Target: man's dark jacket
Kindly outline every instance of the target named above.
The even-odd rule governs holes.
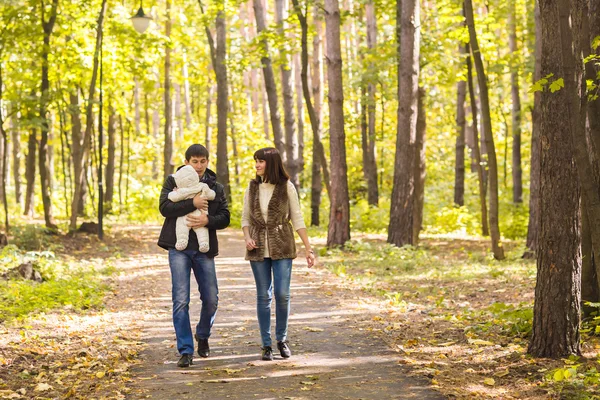
[[[189,199],[178,202],[173,202],[168,199],[168,195],[176,186],[174,176],[170,174],[165,181],[160,195],[159,206],[160,213],[166,218],[159,237],[158,244],[161,248],[168,249],[175,248],[176,238],[176,221],[178,217],[184,216],[197,209],[193,204],[193,199]],[[214,200],[208,202],[208,223],[206,226],[209,230],[209,240],[210,250],[205,254],[209,257],[215,257],[218,253],[218,243],[216,230],[227,228],[230,222],[230,213],[228,209],[228,205],[223,186],[216,182],[216,174],[207,168],[201,181],[205,183],[214,191],[216,195]],[[199,250],[197,237],[194,230],[190,229],[189,240],[187,250]]]

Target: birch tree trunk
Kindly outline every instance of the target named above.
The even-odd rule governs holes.
[[[378,183],[378,176],[375,147],[376,131],[376,102],[375,98],[376,92],[376,84],[375,80],[376,70],[376,66],[370,63],[368,67],[367,98],[367,124],[368,130],[366,148],[367,157],[365,159],[367,167],[366,175],[368,190],[368,203],[377,207],[379,198]],[[373,52],[377,45],[377,22],[374,2],[371,0],[365,6],[366,13],[367,35],[367,46],[370,52]]]
[[[173,155],[174,139],[173,135],[172,122],[173,117],[172,114],[173,109],[171,95],[171,75],[170,71],[171,65],[171,49],[170,44],[167,44],[165,48],[164,75],[164,114],[165,118],[164,135],[163,162],[163,171],[164,179],[174,172],[174,164],[172,159]],[[165,34],[166,38],[170,38],[172,26],[171,15],[171,0],[166,0],[166,11]]]

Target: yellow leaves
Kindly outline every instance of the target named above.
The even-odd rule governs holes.
[[[34,391],[38,392],[42,392],[50,390],[54,389],[53,388],[52,386],[46,383],[39,383],[34,389]]]
[[[103,371],[98,371],[95,375],[98,379],[101,379],[107,374]]]
[[[323,332],[324,330],[325,329],[314,327],[304,327],[304,330],[311,332]]]
[[[503,377],[508,375],[509,374],[509,370],[508,369],[504,369],[504,370],[499,371],[495,373],[494,372],[494,376],[499,377]]]
[[[485,383],[483,384],[490,386],[494,386],[495,384],[495,380],[492,378],[485,378],[483,382]]]
[[[467,340],[469,344],[472,344],[480,346],[492,346],[495,344],[492,342],[479,339],[472,339],[470,338]]]

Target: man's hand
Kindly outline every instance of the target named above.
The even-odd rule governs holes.
[[[199,193],[193,199],[193,204],[198,210],[202,210],[207,211],[208,209],[208,200]]]
[[[188,215],[186,217],[186,225],[191,228],[193,229],[197,228],[204,227],[208,224],[208,216],[203,214],[203,215],[198,216]]]

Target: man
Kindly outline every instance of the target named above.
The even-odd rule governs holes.
[[[194,343],[189,315],[190,289],[190,276],[192,270],[198,286],[202,304],[200,319],[196,327],[194,336],[198,342],[198,354],[202,357],[208,357],[210,352],[208,341],[218,306],[218,287],[214,259],[218,254],[217,230],[226,228],[230,222],[230,215],[223,186],[216,182],[216,174],[208,168],[209,154],[205,147],[196,143],[188,148],[185,154],[185,165],[191,165],[197,173],[200,181],[206,183],[216,194],[214,201],[208,201],[200,196],[174,203],[168,199],[168,194],[176,189],[175,178],[171,175],[165,181],[160,195],[159,210],[165,219],[157,245],[169,251],[169,263],[172,281],[173,321],[176,334],[178,350],[181,356],[177,367],[188,367],[193,364]],[[175,231],[177,218],[188,214],[196,209],[208,210],[208,215],[194,216],[186,216],[189,228],[208,227],[210,251],[203,253],[199,251],[197,238],[194,230],[190,229],[187,249],[180,251],[175,249],[176,237]]]

